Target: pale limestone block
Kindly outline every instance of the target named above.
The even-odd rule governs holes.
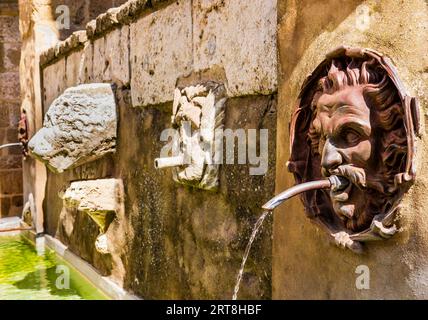
[[[100,233],[95,243],[96,250],[104,254],[109,253],[109,239],[106,233],[109,226],[116,216],[123,212],[124,203],[123,188],[121,179],[102,179],[78,181],[74,181],[70,185],[60,196],[63,200],[63,207],[69,209],[74,209],[81,213],[88,214],[91,219],[96,223],[100,230]]]
[[[191,1],[180,0],[162,9],[144,17],[131,25],[130,35],[131,81],[132,106],[143,106],[157,104],[171,101],[176,83],[178,78],[188,74],[192,68],[192,30]]]
[[[57,62],[43,69],[43,95],[44,107],[45,111],[58,96],[63,93],[66,88],[66,70],[65,59],[62,59]]]
[[[104,76],[104,80],[108,80],[121,86],[125,86],[129,85],[130,78],[129,61],[129,26],[124,25],[122,28],[113,30],[105,36],[105,56],[109,66],[108,71],[110,72]]]
[[[251,1],[230,0],[226,1],[214,0],[194,0],[193,5],[193,26],[194,67],[196,71],[206,69],[218,65],[224,68],[227,80],[227,90],[229,96],[238,96],[254,94],[269,94],[277,90],[277,47],[276,43],[277,13],[277,0]]]

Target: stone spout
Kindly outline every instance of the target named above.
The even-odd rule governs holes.
[[[157,158],[155,159],[154,164],[156,169],[159,169],[171,167],[180,166],[184,164],[184,158],[181,154],[180,156],[171,157]]]

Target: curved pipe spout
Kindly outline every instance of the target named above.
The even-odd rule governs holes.
[[[182,156],[177,156],[175,157],[156,158],[155,160],[154,163],[156,169],[159,169],[171,167],[180,166],[184,164],[184,157]]]
[[[272,210],[284,202],[292,197],[297,195],[303,192],[318,189],[326,189],[330,188],[334,190],[339,189],[345,188],[349,182],[346,178],[340,176],[336,176],[332,175],[328,179],[322,180],[312,181],[299,184],[288,189],[276,196],[262,206],[263,209],[271,211]]]
[[[22,143],[18,142],[19,143],[12,143],[1,145],[0,146],[0,150],[4,148],[12,147],[17,146],[22,146]]]

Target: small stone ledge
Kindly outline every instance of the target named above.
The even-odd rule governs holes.
[[[121,26],[129,24],[136,20],[147,10],[159,10],[172,1],[168,0],[131,0],[120,6],[107,10],[107,12],[101,14],[95,19],[87,23],[85,30],[80,30],[75,32],[69,37],[63,41],[58,42],[56,45],[44,51],[40,56],[40,66],[43,68],[53,63],[74,51],[81,49],[88,40],[92,41],[103,36],[110,31]]]

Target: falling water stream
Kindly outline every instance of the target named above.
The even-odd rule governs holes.
[[[263,213],[259,218],[256,223],[253,229],[253,231],[250,238],[245,250],[240,270],[239,270],[233,295],[232,300],[236,300],[239,290],[246,262],[253,242],[259,230],[268,214],[272,212],[272,211],[267,210],[263,212]]]
[[[296,185],[286,190],[273,198],[261,207],[265,210],[256,223],[244,253],[241,267],[238,274],[233,296],[232,299],[236,301],[246,262],[253,242],[258,232],[266,217],[278,206],[285,201],[303,192],[318,189],[326,189],[331,188],[332,190],[343,189],[349,184],[349,180],[341,176],[332,175],[326,179],[306,182]]]

